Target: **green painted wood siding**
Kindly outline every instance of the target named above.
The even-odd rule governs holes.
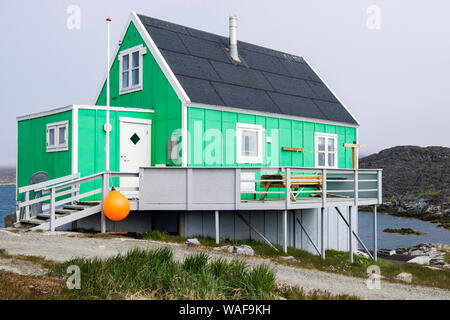
[[[106,122],[106,110],[78,109],[78,171],[82,177],[105,171],[106,163],[105,147],[106,143],[106,134],[103,127]],[[110,139],[110,167],[111,171],[120,171],[120,117],[124,117],[142,119],[152,120],[153,114],[149,113],[122,111],[110,111],[110,121],[112,128]],[[81,193],[101,188],[101,179],[83,184],[81,188]],[[114,181],[115,186],[119,186],[117,178]]]
[[[119,92],[119,65],[118,56],[115,57],[111,70],[110,77],[111,101],[111,106],[155,109],[152,127],[152,165],[159,164],[174,165],[171,161],[167,159],[167,138],[173,136],[179,137],[181,133],[181,102],[146,45],[133,23],[131,23],[126,33],[119,51],[125,50],[142,44],[147,49],[147,53],[143,57],[143,90],[120,95]],[[100,95],[96,103],[98,105],[106,105],[106,86],[104,85]]]
[[[315,167],[315,132],[338,134],[338,168],[352,168],[350,147],[343,149],[343,143],[353,143],[356,139],[356,128],[307,122],[255,115],[221,111],[190,107],[188,111],[188,130],[189,134],[188,145],[188,165],[196,167],[207,166],[226,166],[230,167],[239,166],[282,166]],[[263,133],[263,164],[236,164],[236,127],[237,123],[255,124],[260,125],[265,129]],[[295,152],[281,151],[282,147],[295,147],[304,148],[304,152]],[[266,136],[272,137],[272,143],[266,143]],[[231,139],[226,138],[227,134],[232,135]],[[212,149],[217,150],[211,154]]]
[[[71,166],[72,160],[71,156],[72,146],[72,110],[60,113],[27,120],[18,121],[18,140],[17,151],[18,157],[17,162],[17,167],[18,177],[17,186],[21,187],[29,185],[30,176],[39,171],[46,171],[49,175],[49,179],[53,179],[71,174]],[[46,141],[46,125],[52,123],[60,122],[62,121],[69,121],[68,136],[69,149],[67,151],[47,152]]]

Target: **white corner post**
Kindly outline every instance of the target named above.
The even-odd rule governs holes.
[[[287,230],[288,232],[287,221],[287,210],[284,210],[283,215],[283,238],[284,236],[283,243],[283,249],[284,253],[287,253],[288,241],[288,237]]]
[[[377,260],[377,220],[377,207],[375,204],[373,207],[373,247],[373,258],[376,263]]]
[[[349,255],[350,263],[352,263],[354,262],[353,251],[353,233],[352,214],[352,206],[350,206],[348,207],[349,213],[349,222],[348,229],[349,247]]]
[[[321,256],[322,260],[325,260],[325,253],[326,249],[325,242],[325,231],[326,213],[326,208],[323,208],[322,206],[321,211]]]
[[[219,244],[220,240],[220,235],[219,222],[219,212],[217,209],[215,212],[215,232],[216,244]]]

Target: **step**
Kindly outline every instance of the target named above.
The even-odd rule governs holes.
[[[81,201],[77,202],[77,205],[90,206],[95,206],[100,204],[102,202],[100,201]]]
[[[43,214],[38,214],[35,216],[39,219],[48,219],[50,218],[50,214],[48,213],[41,213]],[[55,213],[55,217],[56,219],[62,217],[63,217],[67,214],[61,214]],[[73,212],[79,212],[77,211],[70,211]]]
[[[74,209],[70,210],[72,209],[56,209],[55,212],[57,214],[65,215],[70,214],[77,212],[79,212],[79,210]]]
[[[28,220],[21,220],[20,222],[24,224],[40,225],[46,222],[45,220],[34,218],[32,218]]]
[[[86,205],[66,205],[65,204],[64,209],[71,209],[81,211],[81,210],[85,210],[85,209],[93,207],[94,206]]]

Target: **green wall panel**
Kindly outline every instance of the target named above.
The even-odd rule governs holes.
[[[343,143],[353,143],[356,136],[356,128],[268,117],[214,110],[190,107],[188,111],[188,166],[239,166],[243,167],[254,166],[268,166],[273,167],[282,166],[315,167],[315,132],[338,134],[338,168],[351,168],[351,152],[349,148],[343,149]],[[260,124],[263,128],[263,164],[236,164],[236,125],[237,123]],[[282,151],[282,147],[295,147],[304,148],[304,152],[294,152]],[[212,145],[219,149],[220,157],[215,154],[208,156],[208,151],[213,150]],[[266,136],[272,137],[272,143],[266,143]],[[219,141],[213,140],[211,136],[218,137]],[[227,139],[228,134],[231,138]]]
[[[72,110],[60,113],[27,120],[18,121],[18,143],[17,147],[18,159],[17,170],[18,179],[17,183],[18,187],[30,185],[29,180],[32,175],[39,171],[46,171],[49,175],[49,179],[53,179],[71,174],[72,126]],[[52,123],[60,122],[63,121],[69,121],[68,136],[69,149],[67,151],[51,152],[47,152],[46,147],[46,125]]]
[[[147,53],[143,57],[143,90],[120,95],[119,92],[119,65],[118,56],[115,57],[111,69],[110,78],[111,100],[111,105],[121,107],[146,108],[155,110],[152,126],[152,165],[161,164],[170,165],[179,165],[167,159],[167,141],[168,137],[177,136],[179,137],[181,133],[181,103],[178,97],[146,45],[133,23],[131,23],[125,35],[119,51],[125,50],[142,44],[147,49]],[[99,105],[106,105],[106,87],[104,85],[96,104]]]

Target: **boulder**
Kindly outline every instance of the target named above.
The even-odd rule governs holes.
[[[246,245],[237,246],[227,245],[228,246],[216,247],[212,250],[219,251],[227,251],[230,253],[244,255],[252,256],[254,255],[254,251],[250,246]]]
[[[243,255],[253,256],[254,255],[254,251],[250,246],[246,245],[240,245],[242,246],[234,247],[233,253]]]
[[[404,272],[403,272],[399,274],[395,277],[395,279],[408,283],[412,283],[412,274]]]
[[[186,240],[186,244],[190,246],[200,246],[200,243],[198,239],[196,238],[191,238],[193,239],[188,239]]]
[[[417,256],[413,258],[410,260],[406,262],[411,263],[415,263],[423,265],[429,265],[430,263],[430,257],[428,256]]]

